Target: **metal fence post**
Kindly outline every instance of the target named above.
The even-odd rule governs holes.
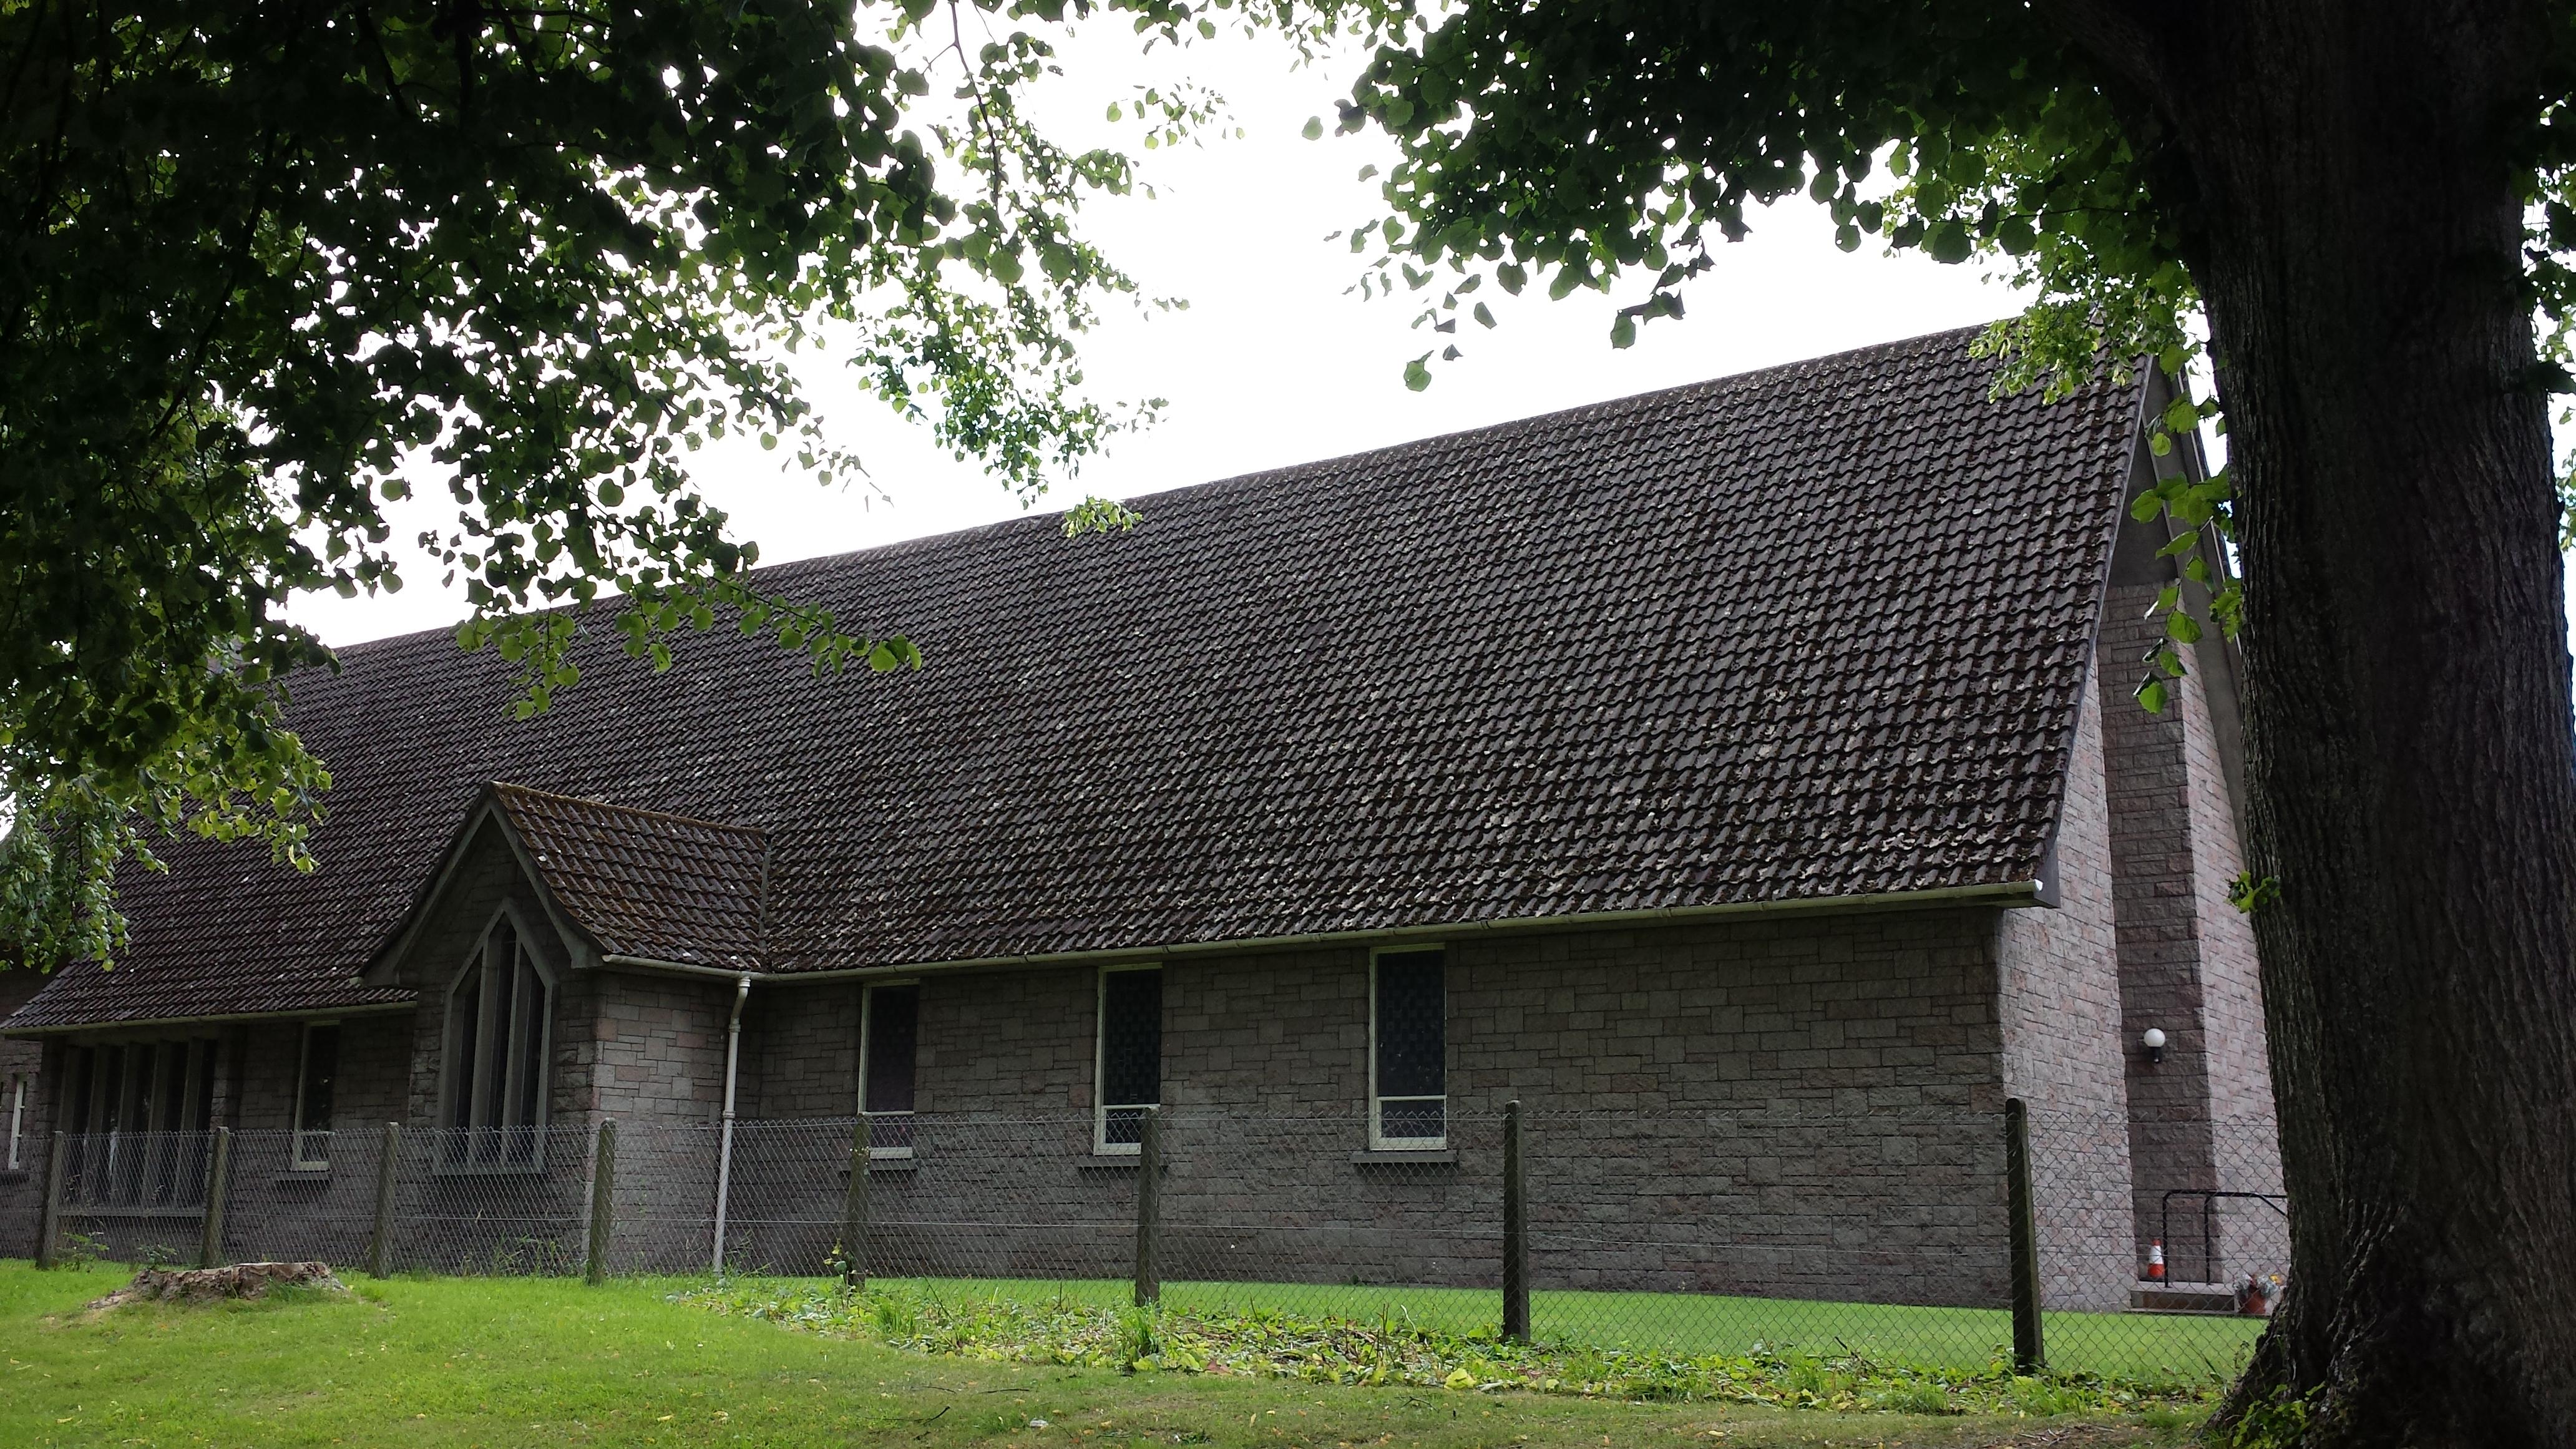
[[[613,1211],[617,1123],[612,1119],[603,1119],[596,1129],[592,1176],[589,1233],[585,1274],[586,1281],[593,1286],[603,1283],[607,1275],[607,1261],[613,1234]]]
[[[225,1232],[225,1208],[229,1193],[230,1152],[232,1133],[229,1128],[217,1127],[212,1130],[198,1266],[205,1269],[219,1266],[223,1259]]]
[[[2026,1103],[2014,1097],[2005,1106],[2014,1362],[2017,1372],[2029,1373],[2045,1367],[2038,1256]]]
[[[1159,1234],[1160,1228],[1159,1184],[1162,1165],[1162,1126],[1158,1107],[1148,1106],[1141,1112],[1137,1201],[1137,1237],[1133,1302],[1140,1307],[1157,1306],[1160,1294]]]
[[[66,1165],[67,1135],[58,1129],[51,1134],[39,1210],[39,1234],[36,1249],[36,1266],[40,1269],[51,1269],[58,1264],[62,1197]]]
[[[402,1132],[400,1123],[383,1123],[380,1151],[373,1231],[370,1242],[367,1269],[371,1276],[381,1279],[386,1276],[391,1262],[395,1221],[394,1215]]]
[[[869,1119],[863,1114],[857,1119],[849,1157],[849,1179],[846,1187],[842,1244],[844,1286],[851,1292],[863,1291],[866,1281],[869,1174],[872,1154]]]
[[[1531,1336],[1522,1114],[1519,1100],[1508,1101],[1504,1108],[1502,1250],[1502,1337],[1509,1342],[1527,1344]]]

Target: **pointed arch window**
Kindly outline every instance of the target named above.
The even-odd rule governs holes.
[[[445,1128],[442,1161],[449,1167],[505,1170],[538,1168],[548,1099],[547,1082],[552,995],[549,980],[514,919],[507,912],[497,917],[448,992],[446,1068],[441,1124]]]

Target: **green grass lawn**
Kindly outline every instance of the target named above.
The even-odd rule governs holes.
[[[2000,1310],[1913,1307],[1674,1294],[1539,1291],[1532,1295],[1533,1336],[1541,1340],[1698,1353],[1807,1352],[1837,1356],[1851,1352],[1931,1367],[1974,1369],[2010,1352],[2010,1315]],[[2048,1360],[2054,1369],[2163,1383],[2224,1382],[2241,1367],[2263,1325],[2261,1320],[2210,1316],[2059,1313],[2043,1320]],[[1164,1284],[1164,1305],[1182,1311],[1224,1307],[1265,1309],[1375,1323],[1383,1316],[1462,1334],[1498,1323],[1499,1295],[1481,1290],[1217,1282]],[[1106,1306],[1130,1301],[1127,1281],[881,1280],[935,1295],[1008,1297],[1025,1301],[1059,1295]]]
[[[80,1307],[127,1276],[106,1265],[39,1273],[22,1264],[0,1264],[0,1444],[181,1446],[852,1445],[1058,1449],[1175,1444],[1330,1449],[1376,1443],[1509,1449],[1610,1445],[2123,1445],[2178,1442],[2186,1417],[2172,1412],[2109,1420],[1948,1417],[1624,1403],[1556,1395],[1322,1386],[1291,1381],[996,1364],[892,1350],[674,1303],[669,1283],[506,1279],[360,1280],[356,1297],[184,1309],[145,1304],[87,1317]]]

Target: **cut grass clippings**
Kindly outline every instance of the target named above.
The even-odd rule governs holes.
[[[1690,1356],[1860,1357],[1972,1375],[2007,1353],[2014,1335],[2009,1313],[2001,1310],[1673,1293],[1542,1290],[1532,1293],[1535,1334],[1543,1340]],[[2264,1321],[2233,1316],[2062,1312],[2047,1314],[2045,1336],[2052,1367],[2126,1383],[2195,1390],[2232,1382],[2248,1360]],[[1371,1325],[1386,1317],[1467,1337],[1492,1331],[1500,1305],[1495,1291],[1423,1286],[1172,1280],[1161,1285],[1165,1310],[1199,1314],[1253,1310]],[[902,1285],[948,1297],[996,1297],[1036,1303],[1060,1298],[1114,1311],[1131,1302],[1132,1281],[1103,1279],[920,1278],[879,1275],[871,1285]]]
[[[1389,1313],[1372,1323],[1257,1308],[1117,1309],[1063,1295],[1041,1298],[939,1291],[906,1284],[875,1284],[857,1295],[818,1283],[734,1283],[699,1286],[676,1296],[701,1308],[909,1350],[994,1362],[1479,1392],[1514,1390],[1626,1400],[1762,1405],[1791,1409],[2044,1415],[2179,1410],[2201,1404],[2209,1387],[2189,1388],[2076,1373],[2017,1374],[2003,1361],[1970,1370],[1885,1361],[1860,1352],[1688,1354],[1553,1343],[1511,1344],[1489,1331],[1462,1333]]]

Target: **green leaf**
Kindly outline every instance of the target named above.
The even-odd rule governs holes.
[[[1403,373],[1404,385],[1411,391],[1419,392],[1428,388],[1433,380],[1427,364],[1431,354],[1426,353],[1407,363]]]
[[[1305,139],[1310,141],[1319,140],[1325,131],[1320,117],[1310,117],[1303,127],[1300,134]]]
[[[2228,889],[2229,902],[2241,912],[2249,914],[2277,902],[2282,895],[2278,876],[2265,876],[2258,880],[2248,872],[2240,872],[2231,882]]]

